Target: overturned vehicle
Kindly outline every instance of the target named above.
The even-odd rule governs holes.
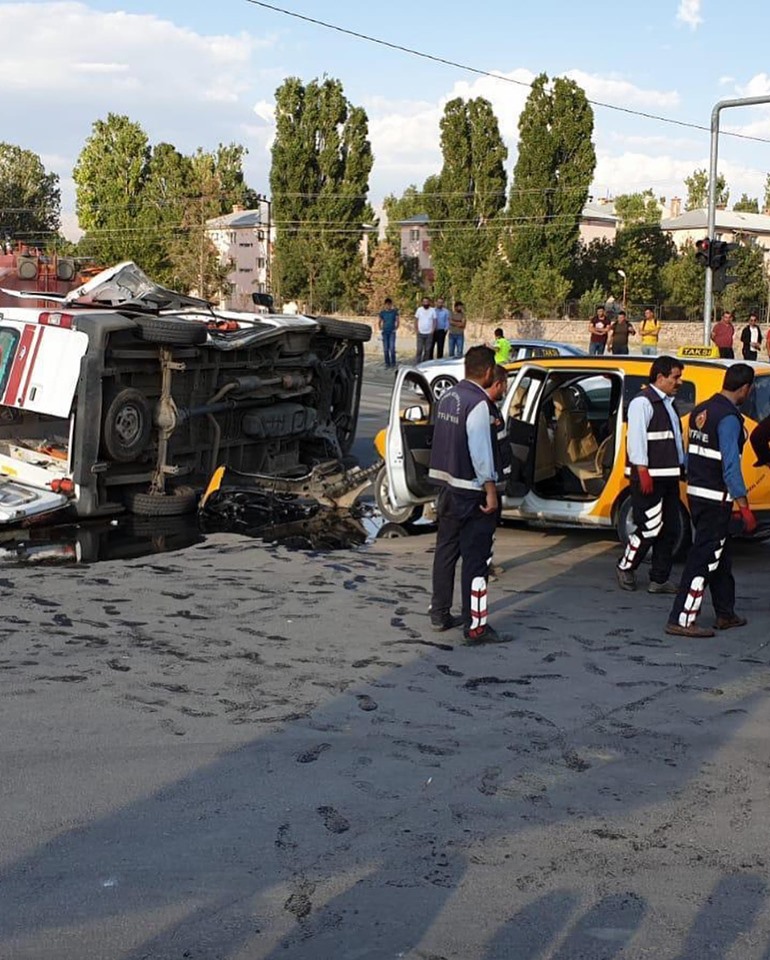
[[[154,284],[134,263],[124,263],[105,271],[63,297],[50,296],[50,309],[24,306],[24,298],[40,300],[40,291],[16,294],[20,306],[0,310],[0,524],[28,522],[61,510],[80,518],[106,516],[126,510],[139,515],[170,516],[194,509],[200,489],[218,465],[244,473],[286,478],[304,475],[317,464],[344,458],[354,441],[359,407],[365,342],[372,336],[369,326],[319,317],[217,311],[206,301],[179,294]]]

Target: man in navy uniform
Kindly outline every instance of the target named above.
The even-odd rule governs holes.
[[[668,634],[697,638],[714,636],[714,630],[699,627],[696,622],[705,590],[709,586],[716,615],[715,628],[722,630],[744,626],[748,621],[735,613],[735,583],[732,571],[729,526],[734,507],[739,511],[745,533],[752,534],[758,523],[748,504],[746,487],[741,471],[740,458],[745,439],[743,419],[738,409],[746,400],[754,379],[753,368],[746,363],[734,363],[726,369],[722,391],[694,408],[690,416],[687,477],[687,493],[695,534],[693,545],[686,562],[679,589],[665,629]]]
[[[475,346],[465,355],[465,379],[443,394],[437,405],[429,475],[440,488],[436,508],[438,528],[433,568],[433,590],[430,615],[432,628],[440,632],[462,624],[466,641],[471,644],[506,641],[509,637],[499,634],[487,623],[487,580],[498,513],[498,496],[496,484],[502,475],[496,425],[499,414],[486,392],[494,380],[494,351],[486,346]],[[451,615],[455,570],[458,558],[462,559],[461,583],[462,597],[462,614],[459,620]]]
[[[680,388],[684,364],[679,360],[668,356],[659,356],[651,365],[648,384],[630,403],[628,413],[626,476],[630,476],[630,493],[635,529],[616,568],[618,583],[625,590],[636,590],[635,572],[652,544],[652,560],[648,593],[676,594],[678,588],[669,580],[680,512],[679,481],[683,477],[684,449],[681,424],[673,399]]]

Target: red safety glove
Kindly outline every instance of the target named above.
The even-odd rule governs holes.
[[[637,466],[636,468],[641,492],[645,495],[651,495],[653,492],[653,479],[646,466]]]
[[[739,510],[745,533],[749,535],[753,534],[756,530],[758,524],[756,516],[748,505],[744,506],[740,506]]]

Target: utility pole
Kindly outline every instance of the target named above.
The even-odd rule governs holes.
[[[707,236],[712,243],[715,239],[716,215],[716,188],[720,115],[722,110],[736,107],[760,105],[770,103],[770,96],[765,95],[758,97],[731,99],[720,101],[713,107],[711,117],[711,132],[710,161],[708,191]],[[707,266],[705,275],[704,298],[704,346],[710,346],[710,340],[713,304],[713,270],[711,266]]]

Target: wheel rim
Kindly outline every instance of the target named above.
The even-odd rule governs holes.
[[[141,434],[142,428],[142,418],[139,409],[135,406],[130,404],[121,408],[115,419],[115,431],[120,441],[124,446],[129,447],[135,442]]]
[[[432,390],[434,397],[436,400],[440,399],[442,395],[454,386],[456,382],[453,378],[446,376],[442,376],[433,381]]]

